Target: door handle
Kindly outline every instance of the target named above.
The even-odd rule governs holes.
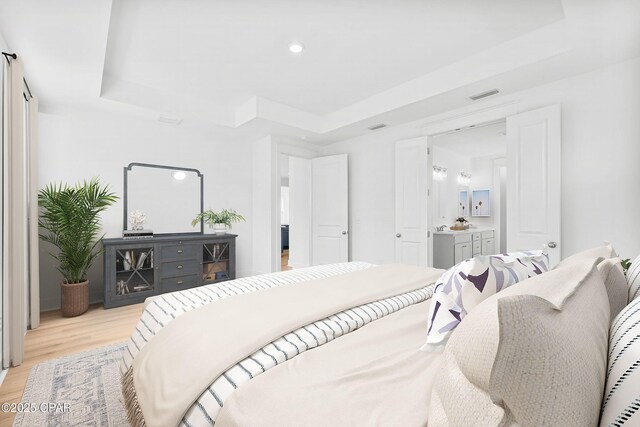
[[[349,233],[346,231],[342,231],[342,235],[346,235]]]
[[[178,264],[177,269],[183,269],[183,265],[179,265]]]
[[[557,247],[557,243],[555,241],[551,241],[547,243],[547,246],[552,249]]]
[[[396,236],[396,238],[401,238],[402,237],[401,233],[397,233]]]

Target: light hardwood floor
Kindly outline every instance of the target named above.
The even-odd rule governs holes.
[[[293,268],[288,265],[289,257],[289,250],[284,250],[281,255],[281,271],[285,271],[290,270]]]
[[[38,329],[28,331],[25,338],[25,356],[23,364],[14,368],[10,368],[6,378],[0,387],[0,403],[9,402],[20,402],[30,369],[35,365],[45,360],[64,356],[124,341],[129,337],[143,310],[143,304],[139,304],[106,310],[100,304],[91,306],[88,312],[80,316],[72,318],[63,318],[59,311],[47,312],[41,314],[41,324]],[[11,426],[16,414],[0,412],[0,426]]]

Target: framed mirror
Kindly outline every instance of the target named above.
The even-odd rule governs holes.
[[[191,222],[196,215],[203,211],[203,176],[198,169],[139,163],[130,163],[124,170],[124,203],[123,230],[128,230],[132,228],[129,222],[130,212],[139,211],[145,215],[147,220],[143,228],[152,230],[154,234],[170,234],[203,233],[203,223],[198,227],[192,227]]]

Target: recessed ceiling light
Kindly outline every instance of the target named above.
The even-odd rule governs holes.
[[[300,42],[293,42],[288,45],[290,52],[295,53],[293,54],[298,54],[302,53],[305,48],[305,46]]]
[[[179,180],[184,180],[186,177],[186,173],[182,171],[176,171],[172,173],[174,179]]]

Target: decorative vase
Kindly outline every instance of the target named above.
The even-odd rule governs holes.
[[[123,264],[124,270],[127,271],[131,269],[132,265],[132,260],[131,255],[129,251],[126,251]]]
[[[86,312],[89,307],[89,281],[87,280],[83,282],[70,284],[68,283],[61,283],[61,309],[63,317],[72,317],[80,315]]]
[[[227,232],[227,225],[223,223],[214,223],[212,227],[213,234],[226,234]]]

